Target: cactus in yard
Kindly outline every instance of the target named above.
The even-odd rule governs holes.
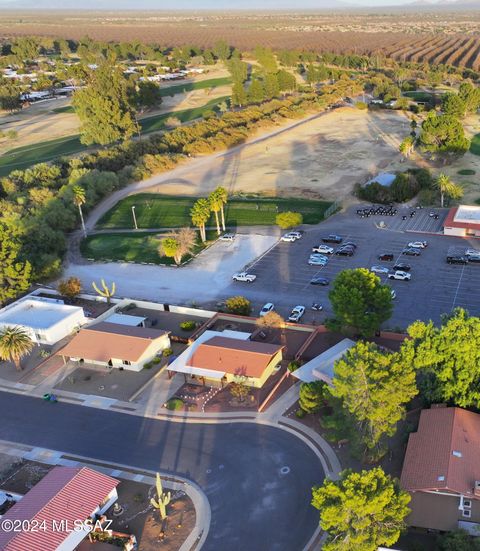
[[[166,506],[170,503],[171,499],[171,492],[165,493],[163,490],[161,479],[158,472],[156,475],[156,482],[157,500],[151,498],[150,502],[154,508],[158,509],[160,516],[163,521],[167,516],[166,510]]]
[[[106,298],[108,303],[110,304],[111,298],[115,293],[116,287],[115,282],[113,282],[110,289],[107,285],[104,279],[101,279],[102,290],[99,288],[95,282],[92,282],[92,285],[95,290],[99,295],[104,297]]]

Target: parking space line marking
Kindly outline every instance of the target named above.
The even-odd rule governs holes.
[[[457,297],[462,280],[465,269],[465,265],[466,264],[462,265],[462,271],[459,278],[455,294],[454,299],[452,305],[452,309],[455,308],[455,305]]]

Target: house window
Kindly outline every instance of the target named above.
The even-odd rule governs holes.
[[[462,512],[462,516],[466,518],[470,518],[471,516],[471,510],[465,509]]]
[[[123,365],[131,365],[131,362],[127,360],[122,360]]]
[[[464,500],[463,503],[463,507],[467,509],[471,509],[471,500]]]

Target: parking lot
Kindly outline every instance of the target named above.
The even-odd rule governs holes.
[[[447,265],[446,260],[447,253],[453,250],[463,252],[467,247],[480,248],[480,242],[476,247],[474,239],[466,239],[430,234],[440,230],[447,211],[438,208],[439,219],[430,218],[428,209],[418,209],[415,215],[404,220],[401,208],[395,217],[374,216],[360,219],[355,213],[356,209],[351,209],[347,212],[334,216],[318,226],[307,228],[303,237],[294,243],[280,242],[250,266],[248,270],[258,276],[253,284],[233,283],[228,287],[226,296],[242,294],[253,300],[255,310],[268,301],[275,303],[278,312],[286,317],[295,305],[299,304],[307,306],[307,311],[302,321],[319,323],[332,314],[328,298],[329,286],[312,286],[309,281],[315,276],[322,276],[332,280],[343,269],[381,265],[392,268],[396,261],[411,265],[411,281],[388,280],[386,275],[379,276],[383,282],[387,282],[396,292],[393,317],[387,323],[388,328],[404,328],[416,319],[439,321],[441,315],[458,306],[468,309],[471,314],[480,315],[480,264],[458,265]],[[321,237],[333,232],[343,237],[344,241],[352,241],[358,245],[355,255],[351,257],[331,255],[328,264],[324,267],[307,265],[307,261],[312,247],[321,243]],[[428,240],[428,247],[417,257],[401,255],[402,251],[409,241]],[[394,262],[382,262],[377,259],[380,253],[394,253]],[[313,302],[319,303],[325,308],[321,313],[313,312],[310,308]],[[413,209],[404,209],[407,213]]]

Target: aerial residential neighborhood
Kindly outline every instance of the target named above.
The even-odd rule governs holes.
[[[0,551],[384,551],[480,551],[480,8],[470,0],[416,2],[397,0],[240,1],[234,6],[222,1],[86,0],[0,0]]]

